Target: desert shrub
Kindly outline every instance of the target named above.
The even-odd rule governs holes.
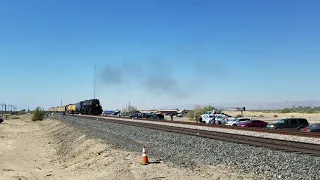
[[[279,116],[277,115],[272,116],[275,117],[275,118]]]
[[[311,113],[309,114],[313,113],[316,113],[316,110],[312,108],[308,109],[305,110],[306,113]]]
[[[19,119],[19,116],[13,116],[12,119]]]
[[[195,111],[193,110],[192,110],[188,111],[188,113],[186,115],[186,117],[190,120],[194,120],[194,115]]]
[[[320,112],[320,107],[303,106],[302,106],[298,106],[300,107],[286,108],[283,109],[279,111],[282,113],[316,113]]]
[[[265,116],[261,115],[259,117],[263,118]]]
[[[133,114],[137,112],[138,112],[138,108],[134,106],[130,105],[128,107],[124,108],[120,111],[121,113],[121,115],[128,116],[131,114]]]
[[[203,107],[199,107],[193,110],[187,111],[189,112],[185,115],[187,116],[189,120],[194,120],[195,116],[198,118],[200,117],[200,115],[204,114],[208,111],[211,111],[215,108],[211,106],[205,106]]]
[[[32,113],[32,121],[42,121],[44,119],[45,113],[46,112],[42,111],[40,107],[37,107]]]
[[[26,109],[22,109],[22,110],[18,112],[18,114],[23,115],[27,113]]]
[[[288,108],[285,108],[280,111],[282,113],[290,113],[292,111]]]
[[[244,117],[240,114],[236,115],[237,119],[238,118]]]

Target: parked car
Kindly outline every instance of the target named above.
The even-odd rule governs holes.
[[[226,125],[233,126],[237,126],[238,123],[250,121],[252,119],[250,118],[236,118],[231,120],[227,119],[229,120],[224,124]]]
[[[284,118],[286,119],[282,119],[275,123],[268,124],[267,127],[269,129],[283,129],[294,128],[300,130],[303,128],[307,127],[309,124],[307,120],[308,119],[302,118]]]
[[[301,130],[301,131],[306,132],[320,132],[320,123],[313,123],[315,124],[310,124],[310,125],[302,129]]]
[[[224,114],[216,114],[215,117],[215,123],[218,124],[225,124],[228,117],[229,116],[227,116]]]
[[[250,120],[252,121],[247,121],[238,123],[237,126],[246,127],[254,127],[265,128],[268,124],[269,123],[259,120]]]
[[[3,121],[3,119],[0,115],[0,123],[4,122]]]
[[[208,124],[214,124],[215,122],[215,116],[212,114],[204,114],[202,117],[202,122]]]
[[[178,117],[182,117],[185,116],[181,113],[179,113],[175,116]]]
[[[198,119],[200,123],[206,123],[205,119],[207,118],[208,114],[203,114],[201,115],[200,115],[199,119]]]

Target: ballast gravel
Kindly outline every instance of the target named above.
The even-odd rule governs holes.
[[[204,164],[219,164],[229,166],[244,172],[251,172],[264,179],[299,180],[319,180],[320,174],[320,157],[304,155],[296,153],[273,150],[260,147],[253,147],[248,145],[232,143],[211,139],[162,131],[133,126],[111,123],[100,120],[88,119],[81,117],[69,117],[62,118],[62,121],[79,129],[90,137],[99,139],[118,148],[122,148],[130,151],[141,152],[143,146],[145,146],[149,156],[157,157],[169,165],[182,167],[193,168],[199,163]]]
[[[196,129],[203,130],[219,132],[235,134],[238,134],[251,136],[269,138],[283,140],[301,142],[305,142],[315,144],[320,144],[320,138],[307,137],[278,134],[267,133],[261,132],[257,132],[241,130],[229,129],[214,127],[197,126],[193,125],[180,124],[176,124],[165,122],[159,122],[140,120],[135,119],[132,121],[136,122],[147,123],[163,125],[179,127]],[[133,120],[127,119],[115,118],[111,118],[109,119],[118,120],[122,120],[131,121]]]

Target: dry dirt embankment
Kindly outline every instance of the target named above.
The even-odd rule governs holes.
[[[226,167],[216,166],[205,166],[194,169],[171,168],[164,163],[158,164],[151,164],[146,166],[140,165],[141,154],[126,151],[112,147],[97,140],[89,139],[79,131],[57,120],[45,120],[41,122],[31,122],[29,116],[23,116],[18,119],[14,119],[6,121],[0,125],[0,180],[7,180],[21,179],[19,180],[52,179],[80,180],[99,179],[119,179],[123,180],[142,179],[227,179],[252,179],[253,176],[248,174],[239,174]],[[149,157],[150,161],[154,161],[153,157]]]

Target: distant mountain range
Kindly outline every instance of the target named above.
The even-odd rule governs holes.
[[[214,108],[222,109],[226,109],[232,110],[238,107],[246,107],[247,110],[274,110],[286,108],[291,108],[295,106],[312,106],[310,107],[320,106],[320,100],[306,100],[304,101],[293,101],[273,102],[243,102],[227,103],[223,103],[219,104],[215,103],[199,104],[197,105],[204,105],[202,106],[209,105],[216,107]],[[194,109],[195,105],[196,104],[186,104],[186,105],[166,106],[161,108],[164,109],[173,109],[177,108],[182,109]]]

